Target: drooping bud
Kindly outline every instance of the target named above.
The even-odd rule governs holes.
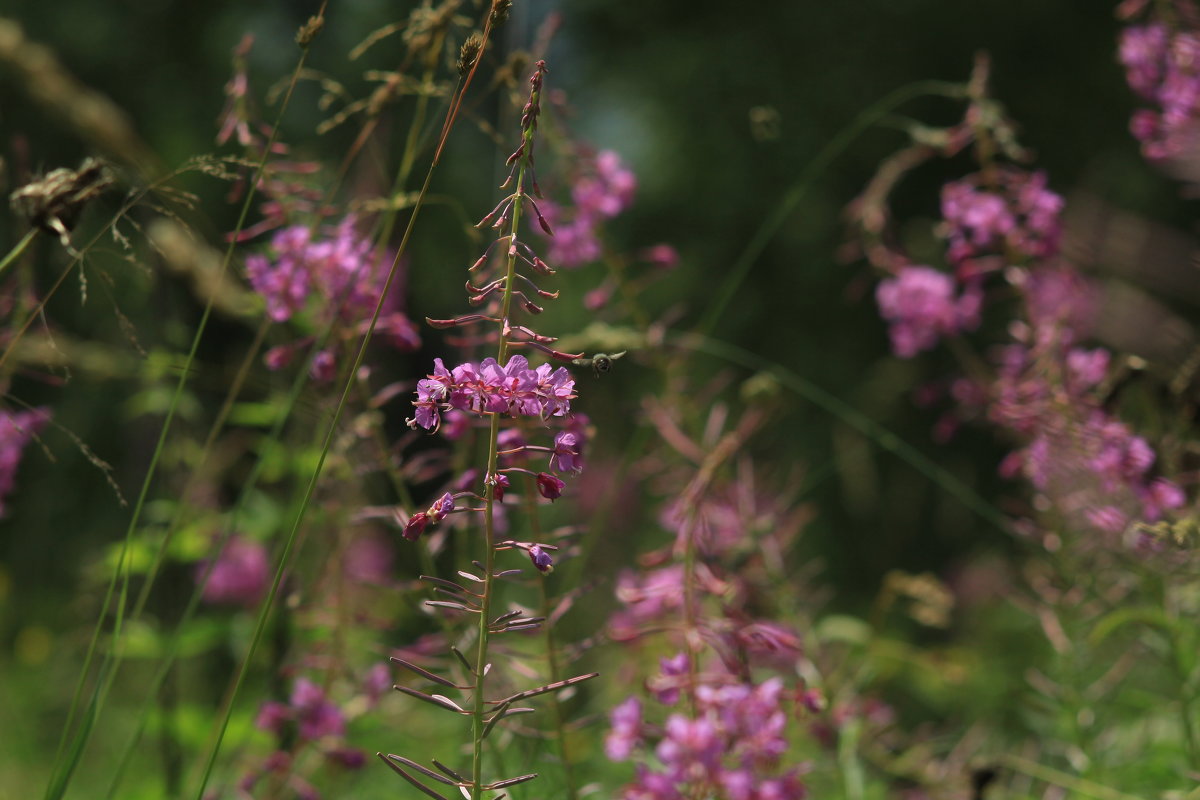
[[[420,536],[429,523],[429,516],[424,512],[418,512],[412,516],[408,522],[404,527],[402,535],[406,540],[412,541],[416,541]]]
[[[541,546],[534,544],[528,550],[528,554],[533,565],[543,574],[550,574],[553,570],[553,560],[549,554]]]
[[[539,493],[547,499],[553,501],[560,497],[565,486],[565,482],[555,476],[543,472],[539,472],[536,477],[536,482]]]

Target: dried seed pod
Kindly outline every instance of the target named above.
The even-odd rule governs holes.
[[[103,161],[88,157],[77,170],[61,168],[52,171],[40,179],[17,189],[10,194],[10,205],[15,212],[25,218],[32,225],[46,232],[56,234],[65,247],[69,247],[69,233],[73,228],[84,205],[96,197],[114,182]]]
[[[506,22],[510,14],[512,6],[512,0],[494,0],[492,6],[490,14],[490,23],[493,28],[498,27]]]
[[[477,33],[471,33],[462,44],[457,63],[457,68],[460,76],[464,76],[471,70],[474,65],[482,47],[483,41],[481,36]]]

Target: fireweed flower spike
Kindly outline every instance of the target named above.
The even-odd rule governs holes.
[[[1200,68],[1195,57],[1200,41],[1194,10],[1181,14],[1169,4],[1154,4],[1148,11],[1149,21],[1145,24],[1128,26],[1120,35],[1118,59],[1125,69],[1128,86],[1152,107],[1136,110],[1130,121],[1130,130],[1141,143],[1144,156],[1151,161],[1159,161],[1184,155],[1195,146],[1200,118]]]
[[[994,160],[982,164],[979,172],[945,184],[941,193],[942,221],[935,230],[945,241],[947,270],[910,264],[904,253],[885,248],[866,251],[871,261],[891,274],[877,286],[876,298],[896,355],[907,359],[936,346],[941,339],[979,327],[987,288],[1003,279],[1005,296],[1017,295],[1018,317],[1007,326],[1009,340],[993,350],[994,370],[956,379],[948,394],[957,405],[938,425],[944,437],[963,419],[984,419],[1006,432],[1017,445],[998,467],[1003,476],[1024,478],[1035,494],[1033,507],[1056,512],[1057,522],[1077,531],[1135,540],[1139,521],[1154,523],[1187,501],[1180,487],[1152,473],[1157,457],[1151,445],[1108,411],[1110,352],[1080,346],[1098,328],[1099,291],[1060,256],[1063,198],[1049,189],[1046,175]],[[1167,33],[1153,26],[1128,30],[1121,46],[1133,87],[1146,94],[1179,65],[1166,60]],[[1047,532],[1049,544],[1059,547],[1059,534]],[[973,138],[992,135],[971,128]]]
[[[534,175],[534,145],[546,65],[539,60],[530,81],[531,93],[521,115],[521,142],[506,162],[511,171],[501,188],[513,188],[477,226],[498,231],[494,240],[468,269],[467,302],[482,312],[429,323],[436,328],[482,327],[472,344],[495,344],[496,356],[447,367],[441,358],[434,360],[433,371],[417,382],[413,416],[407,421],[410,428],[437,431],[446,413],[466,415],[487,423],[487,465],[470,480],[484,479],[481,491],[460,494],[483,501],[482,507],[455,508],[455,495],[445,494],[427,510],[413,515],[404,527],[404,538],[415,541],[426,528],[454,512],[482,521],[483,559],[474,561],[475,571],[457,573],[471,582],[469,588],[447,579],[429,578],[439,592],[453,599],[428,601],[432,606],[470,615],[478,620],[473,663],[460,659],[468,667],[471,685],[460,687],[469,699],[465,705],[403,687],[396,688],[442,709],[472,719],[472,766],[459,785],[468,800],[481,800],[484,793],[537,777],[533,774],[492,782],[483,778],[483,743],[497,722],[507,715],[513,700],[559,690],[596,676],[592,674],[557,681],[506,697],[488,698],[489,648],[491,637],[541,626],[546,621],[514,610],[497,616],[493,610],[498,573],[496,562],[499,551],[523,550],[540,575],[553,571],[552,545],[498,539],[504,507],[500,505],[516,474],[527,475],[529,489],[552,501],[566,488],[562,479],[511,464],[546,458],[549,469],[574,473],[582,469],[583,426],[570,423],[571,401],[576,398],[574,378],[564,366],[534,365],[511,349],[526,347],[565,361],[579,356],[559,352],[547,347],[555,338],[536,333],[525,322],[513,320],[517,308],[534,315],[543,310],[531,298],[554,300],[559,293],[542,289],[533,279],[554,273],[520,237],[522,217],[531,213],[547,235],[552,229],[533,197],[541,197]],[[522,418],[565,422],[552,447],[527,445],[516,428],[502,429],[502,420]],[[442,797],[424,783],[427,778],[445,782],[443,777],[407,758],[391,755],[381,757],[393,771],[431,796]],[[456,685],[426,670],[397,660],[421,677],[451,686]],[[467,481],[455,485],[466,490]]]

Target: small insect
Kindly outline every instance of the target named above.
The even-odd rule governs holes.
[[[614,354],[597,353],[592,358],[580,358],[572,359],[572,363],[578,366],[591,366],[595,376],[598,377],[603,373],[607,373],[611,371],[613,367],[613,362],[625,355],[627,351],[622,351]]]

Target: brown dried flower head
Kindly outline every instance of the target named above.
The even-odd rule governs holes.
[[[460,76],[465,76],[473,67],[482,47],[483,41],[481,36],[477,33],[472,32],[461,45],[457,66]]]
[[[55,169],[41,178],[15,190],[10,195],[10,205],[15,212],[23,217],[32,225],[46,232],[57,234],[64,245],[69,246],[68,234],[73,228],[84,205],[104,191],[114,180],[103,161],[88,157],[77,170],[66,168]]]
[[[506,22],[510,14],[512,6],[512,0],[494,0],[490,14],[491,18],[490,23],[493,28],[498,27]]]

